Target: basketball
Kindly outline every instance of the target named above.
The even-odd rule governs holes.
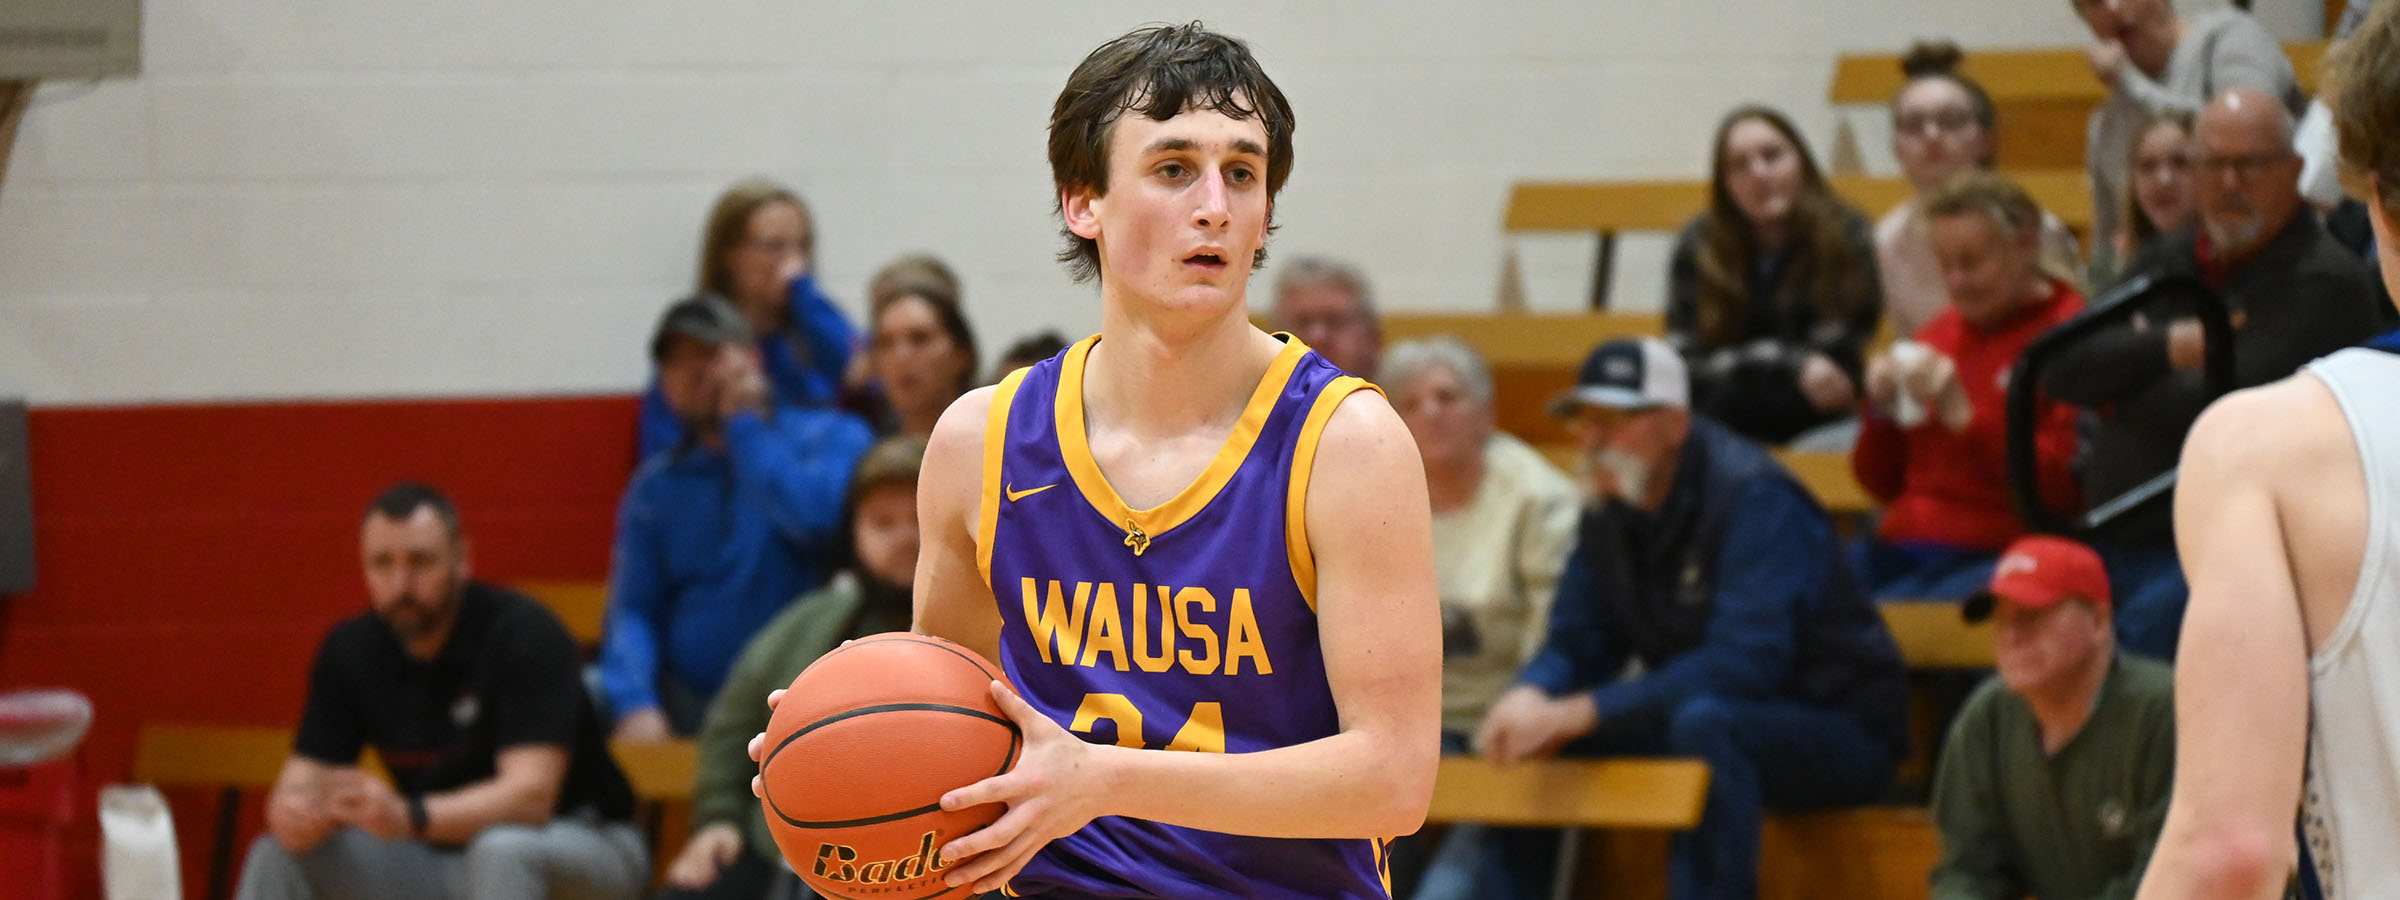
[[[1011,769],[1021,746],[1021,733],[991,699],[988,686],[1001,672],[973,651],[938,637],[902,632],[860,638],[820,658],[795,679],[768,723],[760,768],[763,804],[772,835],[787,862],[815,891],[832,900],[908,900],[946,894],[941,875],[951,863],[937,853],[944,844],[995,821],[1006,809],[999,803],[946,812],[938,804],[945,793]]]

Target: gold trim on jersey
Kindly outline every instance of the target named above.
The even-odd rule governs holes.
[[[1022,367],[1005,376],[994,389],[985,428],[982,478],[976,536],[977,565],[988,592],[991,588],[991,565],[995,542],[995,533],[1002,492],[1007,490],[1002,471],[1007,441],[1007,425],[1013,398],[1030,367]]]
[[[1382,393],[1380,388],[1355,376],[1341,376],[1327,383],[1315,399],[1297,437],[1286,505],[1286,534],[1287,554],[1294,579],[1311,613],[1316,610],[1316,569],[1307,536],[1305,511],[1307,494],[1317,449],[1327,422],[1342,400],[1361,389]]]
[[[1215,457],[1195,481],[1162,505],[1142,510],[1132,509],[1110,485],[1089,449],[1082,393],[1083,372],[1089,353],[1100,337],[1096,335],[1074,344],[1062,361],[1055,407],[1055,428],[1063,462],[1080,491],[1095,510],[1127,533],[1127,544],[1138,556],[1150,542],[1195,515],[1209,503],[1235,475],[1255,443],[1279,395],[1308,348],[1296,339],[1287,338]]]

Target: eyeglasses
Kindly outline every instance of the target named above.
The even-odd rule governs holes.
[[[2270,153],[2227,156],[2199,155],[2191,163],[2205,174],[2212,177],[2225,173],[2231,173],[2237,180],[2248,181],[2274,166],[2292,159],[2294,155],[2288,151]]]
[[[1933,136],[1959,133],[1977,124],[1972,111],[1964,108],[1948,108],[1926,112],[1912,112],[1899,115],[1895,119],[1896,133],[1909,136],[1927,135],[1930,128]]]

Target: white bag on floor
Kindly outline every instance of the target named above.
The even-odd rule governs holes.
[[[106,900],[179,900],[183,897],[180,881],[180,867],[174,824],[166,800],[157,789],[149,785],[114,785],[103,788],[98,797],[99,817],[103,838],[103,883]]]

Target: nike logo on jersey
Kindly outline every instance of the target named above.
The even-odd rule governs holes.
[[[1049,489],[1057,485],[1052,483],[1021,491],[1016,491],[1004,484],[1004,491],[1008,500],[1013,502],[1023,498]]]

